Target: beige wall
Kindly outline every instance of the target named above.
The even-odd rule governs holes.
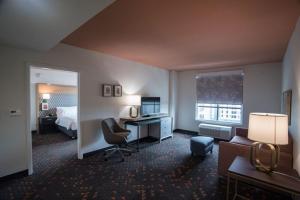
[[[300,114],[300,103],[299,105],[300,99],[300,55],[299,57],[300,49],[300,17],[298,22],[288,46],[288,48],[284,58],[283,65],[283,74],[282,87],[282,91],[292,89],[292,105],[291,126],[288,128],[293,137],[294,143],[294,149],[293,147],[294,153],[294,167],[299,173],[300,171]]]
[[[243,69],[245,74],[244,76],[243,99],[243,108],[244,114],[242,127],[248,127],[248,117],[250,112],[280,112],[281,88],[281,63],[269,63],[265,64],[262,64],[243,66],[234,69]],[[195,76],[202,71],[198,70],[191,70],[189,71],[184,71],[178,72],[177,111],[176,128],[194,131],[198,131],[198,126],[200,122],[195,120],[196,89],[196,82]]]
[[[53,94],[57,93],[72,94],[76,94],[77,92],[77,87],[71,86],[56,85],[52,84],[51,85],[40,83],[37,84],[37,89],[38,93],[40,96],[45,93]]]
[[[160,96],[162,104],[161,111],[168,114],[169,92],[169,71],[129,61],[106,55],[62,44],[47,52],[37,52],[11,48],[0,46],[0,89],[1,93],[0,116],[0,177],[16,172],[27,169],[26,122],[27,115],[26,106],[26,88],[26,63],[31,63],[38,66],[39,63],[44,64],[49,67],[53,66],[58,69],[63,69],[71,71],[76,71],[80,73],[80,102],[81,126],[82,130],[81,137],[82,142],[81,149],[81,153],[93,151],[107,146],[100,130],[100,120],[104,118],[111,117],[117,118],[128,114],[128,107],[125,106],[124,97],[118,98],[105,98],[101,96],[101,84],[106,83],[118,83],[122,85],[124,93],[140,94],[147,96]],[[9,113],[9,109],[19,109],[23,112],[21,116],[10,117]]]

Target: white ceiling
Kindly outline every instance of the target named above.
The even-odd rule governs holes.
[[[0,44],[8,45],[16,47],[27,48],[38,50],[48,50],[56,45],[64,38],[79,27],[84,23],[115,1],[116,0],[0,0],[0,25],[1,29],[0,34]]]
[[[66,71],[50,69],[46,68],[42,68],[32,67],[30,73],[30,77],[31,83],[44,83],[60,85],[77,86],[77,73],[75,72]]]

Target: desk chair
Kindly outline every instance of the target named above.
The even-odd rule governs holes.
[[[102,128],[104,136],[105,139],[107,143],[113,145],[113,148],[111,148],[105,151],[104,156],[105,154],[105,161],[115,153],[119,153],[121,155],[122,161],[123,163],[124,159],[124,155],[123,152],[125,152],[131,154],[131,150],[127,148],[122,148],[121,145],[127,145],[127,138],[130,134],[130,130],[128,130],[121,128],[115,120],[114,118],[107,118],[109,119],[104,119],[102,122]]]

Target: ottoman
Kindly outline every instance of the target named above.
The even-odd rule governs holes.
[[[212,153],[213,147],[213,143],[214,139],[210,137],[202,136],[195,136],[197,137],[192,137],[190,141],[190,149],[192,153],[192,157],[194,155],[206,156],[207,153],[210,152]]]

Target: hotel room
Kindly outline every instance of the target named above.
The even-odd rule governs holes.
[[[0,5],[0,88],[2,92],[0,104],[0,199],[213,199],[300,199],[300,126],[299,96],[300,80],[300,2],[296,0],[193,1],[167,0],[107,0],[19,1],[1,0]]]

